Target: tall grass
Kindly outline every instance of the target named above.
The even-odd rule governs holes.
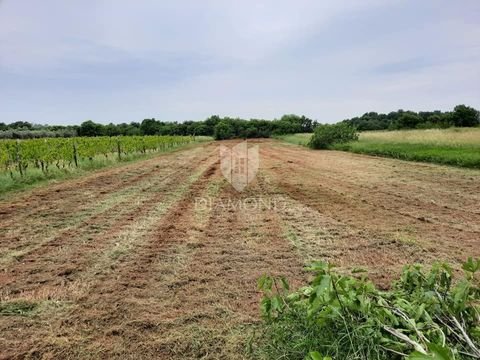
[[[334,145],[332,149],[347,151],[372,155],[381,156],[413,161],[427,162],[464,167],[471,168],[480,168],[480,128],[450,128],[448,129],[406,130],[392,131],[383,131],[361,132],[358,141]],[[312,134],[295,134],[284,136],[278,138],[291,143],[301,145],[307,145]]]
[[[350,151],[359,153],[396,158],[406,160],[436,163],[471,168],[480,168],[480,128],[452,128],[448,129],[409,130],[395,131],[365,132],[360,134],[360,141],[334,145],[333,149]]]
[[[480,128],[451,128],[447,129],[436,129],[414,130],[382,131],[362,132],[360,138],[363,141],[378,142],[400,143],[419,144],[429,144],[441,146],[446,146],[444,145],[463,147],[461,146],[471,145],[480,148]]]
[[[296,134],[291,134],[285,135],[273,136],[274,138],[282,140],[287,142],[290,143],[298,145],[307,146],[309,141],[312,136],[312,133],[298,133]]]

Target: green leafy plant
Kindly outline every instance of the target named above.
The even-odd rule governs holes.
[[[326,149],[330,148],[333,144],[340,144],[358,140],[358,135],[357,130],[353,127],[345,123],[340,123],[336,124],[332,124],[318,125],[315,129],[314,133],[310,140],[309,145],[311,148],[318,149]]]
[[[335,272],[333,265],[323,262],[315,262],[308,269],[316,275],[309,285],[291,292],[285,278],[274,278],[264,275],[259,281],[259,288],[265,293],[260,306],[265,320],[262,336],[258,338],[257,352],[265,358],[311,359],[315,360],[330,356],[334,359],[463,359],[480,358],[480,289],[477,274],[480,269],[480,260],[469,259],[464,265],[465,276],[453,282],[453,271],[449,265],[441,263],[436,264],[428,271],[417,265],[407,266],[389,291],[380,291],[364,274],[344,275]]]

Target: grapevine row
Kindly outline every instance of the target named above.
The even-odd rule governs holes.
[[[0,164],[1,170],[9,172],[13,178],[13,172],[17,172],[23,177],[29,168],[37,168],[46,173],[52,165],[59,168],[78,167],[80,162],[86,160],[92,160],[96,157],[103,156],[107,159],[112,156],[122,159],[125,155],[160,151],[164,151],[193,141],[193,138],[184,136],[124,136],[120,137],[87,137],[65,138],[50,138],[19,140],[0,140]]]

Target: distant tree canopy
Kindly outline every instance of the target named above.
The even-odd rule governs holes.
[[[271,120],[255,119],[249,120],[213,115],[203,121],[163,122],[152,118],[137,122],[115,124],[111,123],[107,125],[96,123],[91,120],[83,122],[80,126],[74,125],[65,126],[49,125],[39,125],[21,121],[8,124],[0,123],[0,138],[29,138],[52,137],[91,136],[161,135],[206,136],[212,136],[218,139],[241,138],[265,138],[275,135],[298,133],[311,133],[318,126],[318,122],[303,116],[292,114],[287,114],[278,119]],[[454,126],[463,127],[479,126],[480,122],[479,113],[476,109],[463,105],[458,105],[450,112],[434,111],[418,112],[400,110],[384,114],[373,112],[366,113],[360,117],[355,117],[341,122],[355,128],[359,131],[372,130],[389,130],[419,128],[442,128]]]
[[[33,138],[56,137],[72,137],[77,135],[77,130],[78,126],[74,126],[42,125],[32,124],[28,122],[18,121],[10,124],[0,123],[0,139],[14,139]]]
[[[0,123],[0,138],[23,138],[46,137],[89,136],[153,135],[213,136],[218,139],[241,138],[264,138],[277,135],[301,132],[313,132],[316,122],[304,116],[290,114],[282,116],[280,119],[270,120],[255,119],[247,120],[238,118],[222,117],[214,115],[203,121],[165,122],[159,121],[153,118],[144,120],[140,123],[135,122],[118,124],[111,123],[107,125],[96,123],[88,119],[79,126],[60,126],[34,125],[27,122],[19,122],[8,124]]]
[[[78,129],[78,135],[81,136],[90,137],[97,136],[100,134],[104,135],[105,131],[105,127],[103,125],[92,122],[94,121],[89,120],[84,122],[83,122]]]
[[[343,122],[355,127],[360,131],[375,130],[388,130],[424,128],[445,128],[453,126],[462,127],[469,127],[478,126],[480,123],[479,111],[471,107],[463,105],[458,105],[450,112],[435,111],[431,112],[418,112],[400,110],[386,114],[381,114],[374,112],[366,113],[360,117],[356,117],[344,120]]]
[[[269,137],[273,134],[284,134],[300,132],[313,132],[316,122],[304,116],[290,115],[284,115],[280,120],[268,120],[254,119],[246,120],[238,118],[222,117],[214,115],[208,118],[204,121],[187,121],[182,123],[172,122],[161,122],[154,119],[146,119],[141,122],[140,129],[142,134],[149,135],[159,134],[162,135],[180,135],[203,136],[213,136],[217,139],[242,138],[254,138]]]

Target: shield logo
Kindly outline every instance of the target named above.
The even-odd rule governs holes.
[[[258,145],[249,148],[247,141],[244,141],[231,148],[224,146],[220,146],[220,161],[222,174],[233,187],[239,192],[243,191],[248,184],[255,178],[259,167],[259,149]]]

